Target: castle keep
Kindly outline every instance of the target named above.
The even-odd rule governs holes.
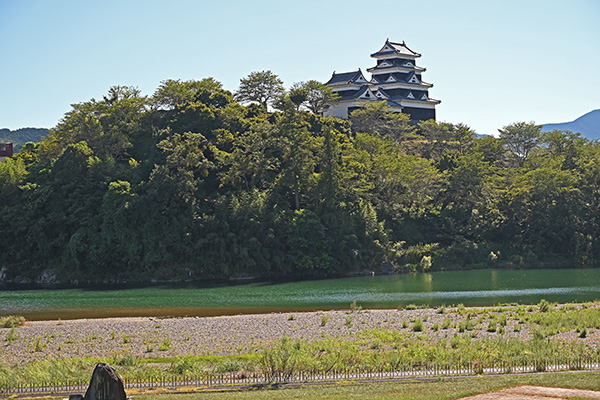
[[[422,74],[426,69],[416,65],[416,59],[422,55],[409,49],[405,43],[391,42],[387,39],[384,46],[378,51],[370,56],[378,61],[375,66],[366,70],[371,74],[371,80],[367,79],[360,68],[356,71],[341,73],[334,73],[326,85],[330,86],[340,97],[338,103],[329,108],[325,115],[338,117],[346,119],[353,110],[364,107],[368,102],[377,101],[386,101],[393,111],[409,114],[412,120],[422,120],[435,119],[435,107],[441,101],[429,98],[428,90],[434,85],[422,81]]]

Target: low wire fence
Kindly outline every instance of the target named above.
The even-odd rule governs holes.
[[[391,380],[420,379],[442,377],[509,374],[524,373],[596,370],[600,370],[600,358],[596,359],[581,358],[572,360],[551,362],[546,361],[522,363],[503,362],[488,364],[473,362],[446,364],[437,363],[379,368],[363,368],[350,366],[342,369],[333,369],[327,372],[296,371],[246,372],[215,373],[205,372],[198,375],[160,377],[137,379],[125,379],[125,389],[136,389],[142,391],[163,388],[214,388],[239,388],[288,383],[309,383],[347,381]],[[0,384],[0,396],[7,396],[27,394],[67,394],[84,393],[87,389],[89,380],[40,383],[36,384]]]

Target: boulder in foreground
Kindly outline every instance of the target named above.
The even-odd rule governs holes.
[[[104,363],[98,363],[95,368],[88,388],[84,397],[84,400],[125,400],[127,399],[124,388],[124,381],[116,371],[114,368]]]

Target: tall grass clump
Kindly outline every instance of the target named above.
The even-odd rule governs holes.
[[[170,372],[175,375],[186,375],[197,371],[197,365],[195,361],[192,357],[184,357],[176,359],[172,362],[170,368]]]
[[[424,329],[423,321],[420,319],[416,319],[412,327],[412,330],[415,332],[422,332]]]
[[[281,379],[288,379],[295,372],[301,347],[300,342],[292,342],[289,337],[283,336],[277,344],[271,347],[264,348],[260,354],[258,359],[259,367],[263,373],[266,379],[272,382]]]
[[[11,328],[8,335],[7,336],[6,341],[9,343],[11,343],[19,338],[19,336],[15,331],[15,327],[11,327]]]
[[[13,328],[20,327],[24,325],[25,325],[26,321],[25,317],[18,315],[8,315],[10,316],[2,317],[0,319],[0,326],[4,328]]]
[[[544,299],[542,299],[538,305],[538,310],[543,313],[548,312],[550,309],[550,303]]]

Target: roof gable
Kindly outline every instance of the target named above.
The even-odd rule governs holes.
[[[354,96],[355,98],[366,99],[377,99],[377,97],[373,91],[366,85],[365,84]]]
[[[339,73],[333,72],[332,76],[328,82],[326,82],[326,85],[337,84],[362,83],[366,83],[367,81],[360,69],[356,71],[347,72]]]
[[[419,84],[421,83],[415,74],[411,74],[410,78],[408,80],[409,83]]]
[[[406,55],[414,57],[420,57],[421,55],[415,52],[406,46],[405,42],[392,42],[388,39],[380,50],[375,53],[371,54],[371,57],[382,55],[391,54],[399,54]]]

